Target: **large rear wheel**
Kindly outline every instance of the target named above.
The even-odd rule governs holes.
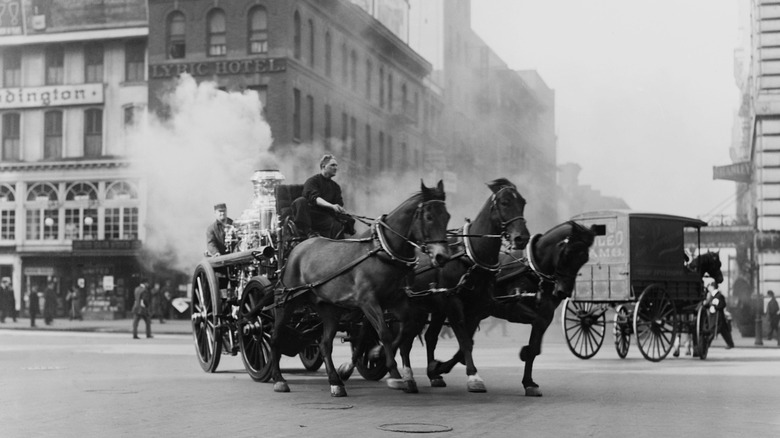
[[[636,304],[633,323],[638,347],[643,356],[648,360],[655,362],[663,360],[672,349],[676,334],[677,322],[677,313],[674,304],[661,284],[651,284],[642,293]]]
[[[711,327],[711,319],[706,307],[708,306],[700,305],[697,311],[696,322],[696,334],[695,332],[696,343],[695,347],[699,357],[699,359],[704,360],[707,358],[709,348],[715,336],[715,331],[714,327]]]
[[[193,294],[191,302],[191,318],[195,347],[200,366],[204,371],[212,373],[216,371],[219,363],[222,351],[222,338],[217,327],[219,323],[220,299],[216,276],[214,270],[208,262],[204,261],[197,266],[193,276],[192,285]]]
[[[616,309],[614,320],[613,331],[615,346],[618,355],[621,359],[625,359],[629,350],[632,330],[631,317],[629,309],[623,305],[619,305]]]
[[[320,353],[319,345],[315,342],[307,346],[301,351],[299,353],[299,358],[305,369],[313,372],[319,370],[323,363],[323,359]]]
[[[606,323],[605,318],[605,307],[589,302],[574,301],[566,298],[563,311],[562,326],[567,344],[571,352],[580,359],[588,359],[594,356],[599,350],[604,340]]]
[[[238,335],[241,353],[245,368],[252,379],[259,382],[266,382],[270,380],[272,359],[270,340],[274,322],[270,311],[262,312],[263,307],[273,302],[273,290],[269,280],[264,277],[255,277],[246,286],[239,306],[238,317],[239,322]]]

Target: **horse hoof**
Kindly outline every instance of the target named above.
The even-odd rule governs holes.
[[[542,393],[538,387],[532,386],[530,386],[525,388],[525,395],[531,397],[541,397]]]
[[[274,392],[285,393],[290,392],[289,386],[286,382],[282,381],[283,382],[278,382],[274,383]]]
[[[388,378],[386,382],[389,389],[403,390],[406,389],[406,384],[402,379],[394,378]]]
[[[525,346],[523,347],[522,347],[519,353],[519,357],[521,361],[526,362],[528,358],[528,348],[529,347]]]
[[[346,397],[347,393],[345,387],[340,385],[331,385],[330,388],[331,396],[334,397]]]
[[[342,381],[347,381],[351,376],[355,367],[351,362],[347,362],[342,364],[338,367],[337,372]]]
[[[476,374],[468,377],[467,388],[468,392],[479,393],[483,393],[487,392],[486,387],[483,380]]]
[[[441,376],[437,376],[439,377],[431,378],[430,381],[431,387],[433,387],[442,388],[447,386],[445,381]]]
[[[403,382],[405,382],[405,386],[402,390],[406,393],[415,393],[413,394],[419,393],[418,387],[415,380],[407,380]]]

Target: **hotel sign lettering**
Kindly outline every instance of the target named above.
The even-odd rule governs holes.
[[[273,73],[286,71],[286,58],[247,58],[249,59],[198,62],[167,64],[154,64],[149,66],[149,75],[150,79],[162,79],[174,77],[183,73],[187,73],[193,76],[234,75],[242,74]]]
[[[93,84],[61,85],[55,86],[12,88],[0,88],[0,109],[11,109],[78,105],[91,104],[100,104],[104,103],[103,83]]]

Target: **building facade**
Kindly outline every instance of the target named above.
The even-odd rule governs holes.
[[[54,287],[60,299],[76,284],[87,294],[94,311],[123,313],[132,282],[139,269],[136,259],[144,238],[144,184],[142,176],[132,169],[127,158],[127,136],[147,103],[146,70],[146,1],[128,0],[98,5],[86,0],[66,1],[12,0],[4,3],[19,15],[14,21],[0,16],[0,140],[0,276],[12,278],[18,308],[23,308],[28,293]]]
[[[430,64],[366,11],[346,0],[313,1],[236,0],[231,2],[150,0],[149,72],[150,109],[165,116],[166,110],[162,97],[170,88],[179,74],[186,72],[199,81],[215,81],[221,89],[229,91],[256,90],[263,103],[264,114],[273,135],[272,151],[281,157],[306,145],[315,145],[336,154],[347,177],[340,178],[348,204],[361,211],[374,195],[372,184],[377,175],[422,172],[427,152],[441,147],[433,134],[442,103],[436,87],[427,86]],[[310,162],[303,162],[286,177],[289,182],[303,182],[316,168],[317,156],[312,156]]]

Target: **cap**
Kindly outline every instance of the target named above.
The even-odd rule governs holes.
[[[213,206],[215,211],[220,210],[226,211],[226,204],[224,203],[219,203]]]

